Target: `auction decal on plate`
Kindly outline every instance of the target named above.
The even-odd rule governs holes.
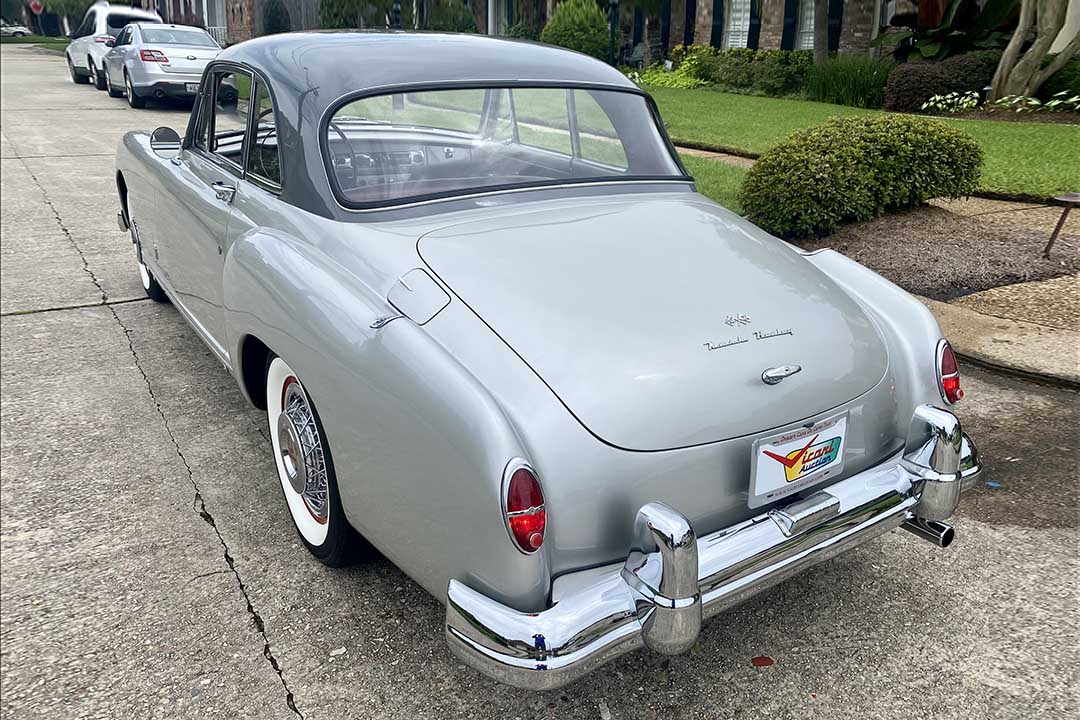
[[[807,427],[801,428],[755,442],[748,504],[751,508],[760,506],[797,492],[815,483],[840,473],[843,467],[847,417],[846,413]]]

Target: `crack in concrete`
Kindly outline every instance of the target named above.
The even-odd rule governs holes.
[[[227,543],[205,503],[200,487],[175,435],[162,405],[157,398],[149,377],[143,367],[135,347],[131,332],[111,305],[108,308],[124,333],[137,370],[141,374],[149,395],[162,422],[176,453],[184,467],[189,481],[194,491],[192,508],[213,530],[223,550],[223,557],[237,583],[253,625],[263,640],[263,654],[278,677],[286,694],[286,704],[295,715],[302,719],[304,715],[297,707],[294,694],[288,684],[281,666],[272,649],[263,618],[253,604],[245,583],[236,565]]]
[[[40,192],[44,201],[49,208],[60,230],[80,258],[83,270],[100,293],[101,301],[89,306],[104,305],[109,302],[107,293],[88,262],[80,246],[74,239],[61,217],[44,186],[30,168],[27,162],[22,157],[17,155],[20,162]]]
[[[104,306],[111,306],[141,302],[148,302],[151,298],[131,298],[120,300],[106,302],[104,303],[100,302],[69,305],[35,309],[17,310],[0,313],[0,317],[5,317],[31,315],[80,309],[97,308]]]
[[[253,604],[246,585],[235,564],[234,559],[227,543],[205,503],[200,487],[175,435],[161,403],[157,398],[150,380],[135,349],[132,333],[121,319],[113,304],[109,303],[107,294],[86,259],[81,249],[66,227],[59,213],[42,184],[30,169],[26,162],[20,157],[23,166],[30,175],[52,213],[59,227],[80,257],[84,270],[101,294],[101,302],[90,304],[85,307],[107,307],[124,334],[136,368],[141,375],[151,399],[177,455],[182,463],[194,492],[192,508],[213,530],[223,550],[223,557],[238,586],[253,624],[263,640],[263,654],[276,674],[286,694],[286,704],[295,715],[303,720],[304,715],[297,707],[294,694],[286,681],[283,670],[273,651],[263,618]]]

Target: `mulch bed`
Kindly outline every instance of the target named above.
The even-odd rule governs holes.
[[[1039,230],[985,222],[937,207],[928,206],[894,213],[866,222],[850,225],[825,238],[804,240],[795,243],[807,250],[830,247],[872,269],[909,292],[944,301],[1000,286],[1029,281],[1044,280],[1080,272],[1080,235],[1062,232],[1056,241],[1050,261],[1041,256],[1050,233]]]
[[[1005,109],[989,111],[980,109],[978,110],[960,113],[915,113],[937,117],[968,120],[986,120],[1047,123],[1066,124],[1080,124],[1080,113],[1062,111],[1058,112],[1017,112]]]

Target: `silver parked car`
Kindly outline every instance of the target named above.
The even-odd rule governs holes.
[[[110,50],[110,41],[114,40],[125,26],[132,22],[161,23],[160,16],[154,11],[143,10],[123,5],[116,5],[100,0],[88,9],[81,24],[71,35],[72,40],[64,51],[72,81],[80,85],[92,81],[97,89],[105,91],[104,57]]]
[[[209,62],[221,52],[220,46],[206,31],[196,27],[155,23],[148,24],[132,23],[124,28],[115,40],[106,42],[112,48],[104,60],[105,83],[110,96],[115,97],[126,95],[130,105],[135,108],[144,107],[147,99],[192,98],[197,94],[204,70]]]
[[[261,38],[226,49],[208,68],[184,138],[167,128],[126,134],[117,152],[118,221],[132,239],[144,288],[156,300],[170,300],[268,419],[271,456],[290,515],[307,549],[328,566],[352,561],[365,538],[446,605],[445,639],[462,660],[498,680],[530,688],[555,688],[637,647],[674,655],[691,648],[705,619],[792,574],[900,526],[942,547],[954,537],[947,520],[980,470],[976,449],[949,408],[962,396],[955,356],[923,304],[867,269],[833,251],[802,253],[699,194],[668,139],[652,99],[616,70],[590,57],[538,44],[474,36],[385,33],[295,33]]]
[[[0,37],[24,37],[32,34],[31,30],[25,26],[17,24],[12,24],[5,21],[0,21]]]

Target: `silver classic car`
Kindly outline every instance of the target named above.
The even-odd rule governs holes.
[[[228,48],[208,65],[183,139],[169,128],[126,134],[117,152],[118,221],[132,239],[144,287],[151,299],[170,301],[268,418],[272,456],[289,513],[311,554],[331,566],[352,562],[368,541],[446,605],[445,639],[456,656],[499,681],[534,689],[557,687],[628,651],[680,653],[693,646],[704,619],[793,574],[899,526],[944,548],[954,535],[946,521],[981,470],[975,448],[949,408],[962,397],[956,359],[929,311],[909,294],[834,251],[801,252],[699,194],[675,153],[651,97],[601,61],[539,44],[474,36],[386,33],[297,33],[261,38]]]

